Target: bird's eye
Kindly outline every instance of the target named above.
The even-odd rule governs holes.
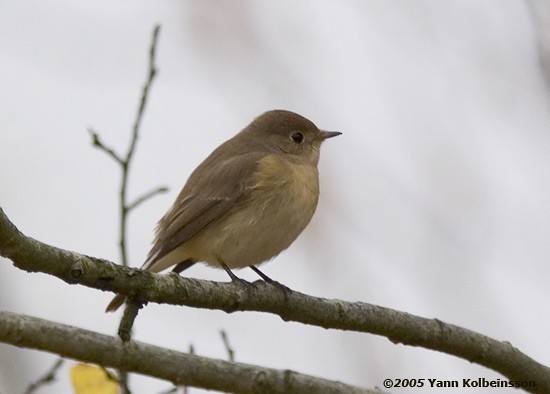
[[[303,142],[304,138],[304,135],[300,132],[294,132],[290,137],[292,141],[299,144]]]

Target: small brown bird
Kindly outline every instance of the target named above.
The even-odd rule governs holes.
[[[295,113],[283,110],[271,110],[257,117],[245,129],[213,151],[193,172],[172,206],[158,223],[152,248],[142,268],[152,272],[158,272],[172,266],[176,272],[180,272],[198,262],[225,269],[233,280],[238,279],[229,269],[250,267],[266,281],[272,281],[254,266],[272,258],[290,246],[310,221],[316,209],[319,195],[318,165],[321,142],[342,133],[319,130],[314,123]],[[105,311],[115,311],[125,302],[125,296],[118,293],[107,307]]]

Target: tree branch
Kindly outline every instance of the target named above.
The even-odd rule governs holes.
[[[220,330],[220,334],[225,348],[228,354],[228,361],[235,361],[235,352],[234,350],[229,343],[228,337],[226,332],[224,331],[226,330]]]
[[[261,281],[248,285],[237,283],[220,283],[181,277],[176,274],[160,275],[116,265],[107,261],[86,256],[47,245],[24,235],[11,223],[0,207],[0,255],[11,259],[16,267],[31,272],[38,271],[53,275],[71,284],[76,283],[93,288],[125,294],[138,300],[226,311],[258,311],[276,314],[286,321],[294,321],[321,327],[371,333],[387,337],[393,342],[413,346],[418,346],[447,353],[494,370],[513,380],[530,380],[536,382],[537,387],[527,389],[534,393],[550,393],[550,369],[527,356],[507,342],[498,341],[466,329],[434,319],[428,319],[366,303],[324,299],[307,295],[294,291],[284,291],[280,287]]]
[[[99,135],[94,129],[90,128],[88,128],[88,132],[92,138],[92,145],[97,148],[104,152],[108,155],[114,160],[121,165],[123,164],[123,160],[120,157],[113,149],[114,148],[109,147],[103,143],[99,136]]]
[[[166,186],[162,186],[154,189],[144,194],[131,203],[130,202],[127,206],[127,210],[128,212],[135,208],[149,199],[155,196],[155,195],[167,192],[169,190]]]
[[[160,29],[160,25],[156,25],[153,30],[152,40],[149,52],[149,60],[146,80],[143,87],[135,119],[133,124],[130,142],[125,157],[121,157],[114,150],[103,143],[96,131],[92,129],[88,130],[92,138],[92,145],[103,151],[111,157],[120,166],[122,174],[119,192],[120,219],[119,243],[122,265],[127,266],[126,233],[128,214],[131,210],[148,199],[157,194],[167,191],[167,187],[159,187],[145,194],[132,203],[127,203],[127,193],[130,168],[134,154],[145,109],[152,84],[158,72],[155,63],[156,50]]]
[[[130,162],[134,153],[138,137],[142,119],[147,101],[150,88],[157,73],[157,69],[155,65],[156,47],[157,47],[158,37],[160,30],[160,25],[156,25],[153,30],[153,34],[149,54],[149,63],[146,81],[142,89],[142,93],[132,131],[131,141],[127,152],[125,162],[128,163]]]
[[[333,393],[380,394],[379,391],[370,390],[303,374],[288,370],[279,370],[197,356],[138,342],[124,343],[115,338],[94,332],[33,317],[0,311],[0,341],[20,347],[31,348],[55,353],[66,357],[168,380],[179,386],[185,385],[229,392],[248,393],[268,392],[273,393]]]

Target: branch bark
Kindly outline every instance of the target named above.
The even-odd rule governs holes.
[[[168,380],[179,386],[184,385],[228,392],[249,393],[267,392],[272,393],[329,393],[380,394],[380,391],[370,390],[303,374],[288,370],[279,370],[260,367],[242,363],[231,362],[183,353],[134,341],[125,343],[113,337],[70,326],[51,322],[38,318],[0,311],[0,341],[17,346],[36,349],[56,353],[63,356],[84,361]]]
[[[239,283],[220,283],[180,277],[176,274],[160,275],[136,269],[129,269],[104,260],[86,256],[47,245],[24,235],[11,223],[0,207],[0,255],[11,259],[16,267],[31,272],[38,271],[53,275],[70,284],[78,284],[102,290],[125,294],[139,300],[210,309],[219,309],[227,312],[242,311],[258,311],[276,314],[286,321],[294,321],[321,327],[371,333],[387,337],[390,341],[439,351],[462,358],[494,370],[514,381],[534,381],[537,387],[525,389],[534,393],[550,393],[550,369],[527,356],[507,342],[493,339],[463,328],[434,319],[428,319],[366,303],[324,299],[307,295],[294,291],[288,291],[262,281],[247,285]]]

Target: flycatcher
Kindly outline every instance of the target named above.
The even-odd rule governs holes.
[[[293,112],[282,110],[271,110],[257,117],[246,128],[213,151],[194,171],[171,207],[158,223],[152,248],[141,268],[153,272],[158,272],[173,266],[175,272],[180,272],[199,261],[211,266],[225,269],[233,281],[238,278],[231,272],[232,268],[250,267],[266,281],[272,281],[255,267],[272,258],[290,246],[311,220],[317,206],[319,194],[318,164],[321,144],[324,140],[341,134],[340,132],[322,131],[311,121]],[[105,311],[115,311],[125,302],[125,295],[117,294]]]

